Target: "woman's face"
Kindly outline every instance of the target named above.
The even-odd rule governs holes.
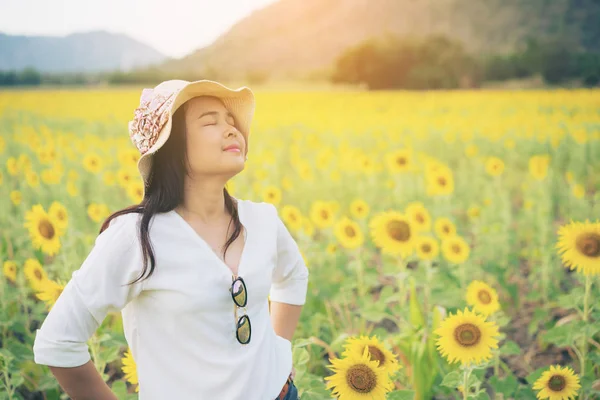
[[[186,138],[188,157],[192,176],[199,175],[226,175],[227,179],[243,170],[245,164],[246,144],[244,136],[236,128],[237,122],[225,107],[221,100],[214,97],[203,96],[193,98],[184,104],[185,112]],[[234,145],[239,146],[239,151],[226,151],[225,148]]]

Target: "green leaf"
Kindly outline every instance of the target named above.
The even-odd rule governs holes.
[[[526,381],[530,384],[528,385],[533,385],[537,379],[539,379],[541,376],[549,367],[545,366],[538,369],[533,372],[526,377]]]
[[[127,397],[128,392],[127,391],[126,383],[121,380],[117,380],[119,381],[116,381],[112,384],[111,389],[113,391],[117,398],[122,399],[126,397]]]
[[[414,279],[410,279],[410,297],[409,302],[410,318],[410,322],[413,327],[419,327],[424,326],[425,320],[422,312],[416,292],[415,282]]]
[[[561,326],[556,326],[550,329],[542,335],[542,339],[548,343],[552,343],[560,347],[564,347],[572,345],[577,337],[581,336],[585,329],[587,324],[582,321],[575,321]]]
[[[441,385],[453,388],[458,388],[462,383],[463,376],[457,371],[453,371],[444,376],[442,383],[441,384]]]
[[[509,340],[507,340],[500,348],[499,350],[501,355],[517,355],[521,353],[521,350],[519,346],[516,342]]]
[[[388,393],[387,397],[387,400],[414,400],[415,394],[415,392],[411,390],[399,390]]]
[[[300,338],[302,339],[298,339],[293,342],[293,347],[298,348],[307,346],[314,343],[313,342],[310,338]]]
[[[493,387],[495,394],[503,394],[504,398],[507,399],[513,396],[514,392],[518,389],[518,383],[516,379],[512,374],[502,379],[495,375],[489,378],[489,384]]]
[[[293,352],[293,356],[294,364],[298,366],[306,364],[309,360],[310,356],[308,352],[305,348],[294,348]]]

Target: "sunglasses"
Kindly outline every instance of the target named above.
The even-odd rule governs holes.
[[[247,289],[243,278],[232,276],[232,284],[230,290],[234,305],[234,312],[237,323],[236,328],[236,337],[239,343],[244,345],[249,343],[251,338],[251,325],[250,320],[247,314],[245,314],[238,318],[238,308],[245,308],[247,304]]]

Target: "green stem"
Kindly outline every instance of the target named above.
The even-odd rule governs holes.
[[[467,400],[469,391],[468,382],[469,377],[471,372],[471,370],[470,366],[468,366],[464,368],[463,379],[463,400]]]
[[[592,281],[590,275],[586,275],[584,301],[583,320],[586,324],[589,320],[589,298],[591,293],[591,289]],[[588,345],[587,330],[587,326],[584,334],[582,348],[581,353],[581,365],[580,369],[581,377],[582,379],[585,375],[585,368],[586,358]]]
[[[360,255],[360,249],[355,253],[356,255],[356,260],[355,260],[357,264],[356,269],[357,269],[358,291],[359,295],[362,297],[366,294],[365,288],[364,275],[363,264]]]
[[[407,264],[403,258],[400,258],[399,266],[400,272],[398,281],[398,285],[400,297],[400,309],[404,308],[406,302],[406,298],[405,294],[406,294],[405,288],[406,274]]]

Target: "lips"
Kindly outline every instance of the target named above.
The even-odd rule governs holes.
[[[237,145],[229,145],[231,146],[227,146],[224,150],[225,151],[239,152],[241,151],[239,146]]]

